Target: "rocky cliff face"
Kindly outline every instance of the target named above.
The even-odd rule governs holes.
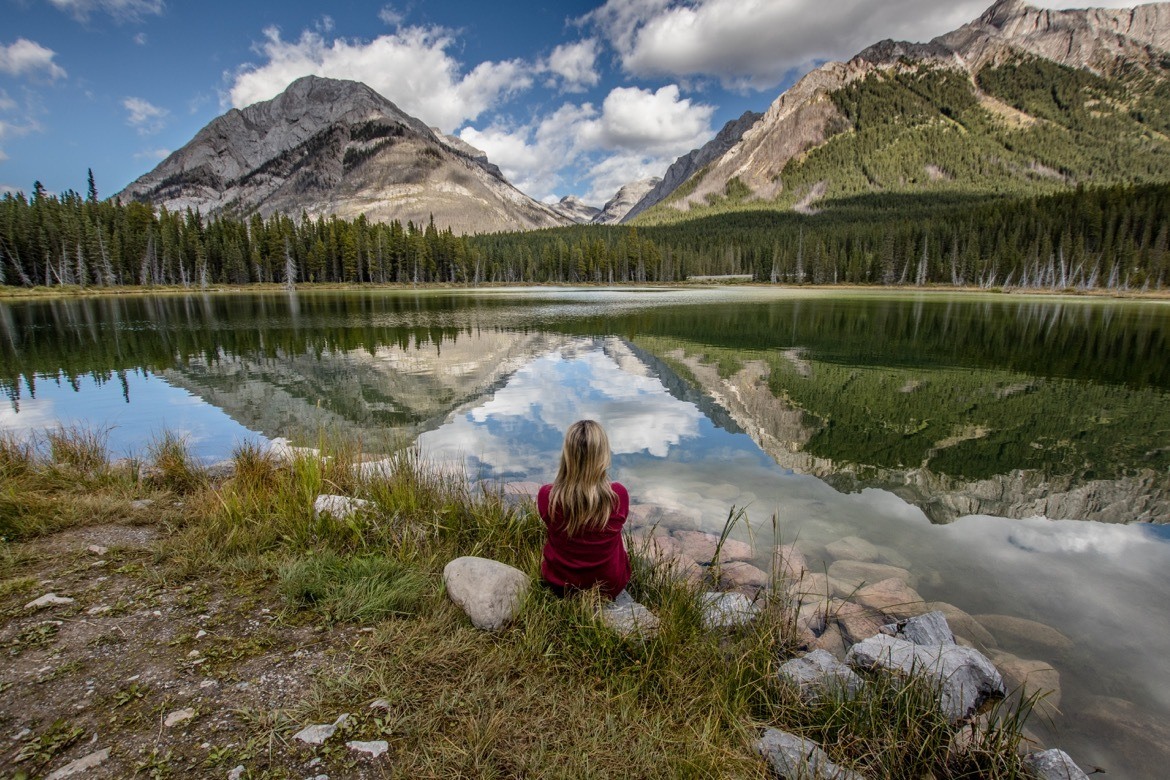
[[[746,131],[759,121],[763,115],[748,111],[735,120],[728,122],[712,140],[699,149],[694,150],[679,158],[670,166],[662,179],[629,210],[624,219],[629,220],[664,200],[691,177],[701,172],[705,166],[720,157],[740,141]]]
[[[424,223],[433,215],[437,224],[465,232],[539,228],[567,224],[564,218],[510,186],[483,154],[456,139],[439,136],[364,84],[307,76],[295,82],[277,98],[239,110],[234,109],[207,125],[186,145],[116,196],[124,200],[138,200],[180,211],[189,207],[204,213],[298,213],[355,218],[363,213],[372,221],[407,220]]]
[[[557,213],[577,224],[586,224],[591,222],[601,213],[601,209],[586,204],[575,196],[566,196],[557,203],[549,206]]]
[[[645,198],[646,194],[660,184],[662,180],[655,177],[626,184],[604,205],[600,212],[591,221],[596,224],[614,224],[624,221],[636,205]]]
[[[629,219],[670,198],[669,206],[682,210],[705,203],[709,196],[724,194],[730,181],[738,178],[757,199],[774,199],[782,189],[781,173],[790,161],[851,128],[830,95],[853,82],[881,71],[927,65],[963,71],[972,78],[986,65],[1022,56],[1043,58],[1073,68],[1083,68],[1105,76],[1126,68],[1165,67],[1170,61],[1170,3],[1156,3],[1129,9],[1048,10],[1035,8],[1020,0],[1000,0],[979,18],[957,30],[923,44],[885,40],[868,48],[848,62],[830,62],[813,71],[776,99],[764,115],[747,115],[727,126],[711,144],[676,161],[660,185],[632,210]],[[809,201],[819,196],[816,190],[801,194]],[[1008,106],[997,106],[999,112],[1011,112]],[[685,182],[685,195],[675,194]]]

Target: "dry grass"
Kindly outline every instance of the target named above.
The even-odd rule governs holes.
[[[288,745],[291,733],[305,723],[330,720],[341,712],[355,713],[342,739],[386,739],[392,747],[388,765],[398,777],[724,777],[765,778],[768,770],[749,746],[761,727],[775,726],[816,739],[838,761],[875,777],[1014,777],[1020,773],[1016,751],[1028,707],[1005,709],[969,741],[938,712],[934,692],[922,683],[876,676],[857,700],[827,698],[809,706],[776,678],[777,667],[795,652],[793,613],[780,598],[767,603],[756,621],[730,634],[707,631],[694,589],[637,554],[631,593],[662,620],[658,637],[644,641],[623,640],[600,625],[589,595],[563,600],[534,588],[513,626],[496,634],[476,631],[442,592],[441,568],[454,557],[480,554],[537,575],[544,527],[529,508],[492,493],[472,494],[465,481],[402,453],[370,469],[358,448],[343,446],[281,462],[253,446],[238,450],[232,477],[215,482],[169,437],[158,444],[140,482],[136,465],[110,465],[89,437],[63,437],[45,452],[0,437],[0,522],[8,539],[26,539],[68,526],[113,521],[136,498],[153,497],[159,506],[183,505],[159,516],[169,530],[158,557],[165,577],[180,582],[227,575],[284,593],[288,618],[319,623],[358,622],[374,627],[369,639],[351,652],[344,673],[316,680],[309,695],[279,712],[257,714],[256,743]],[[371,508],[344,521],[313,514],[313,500],[326,492],[372,501]],[[0,555],[3,588],[24,588]],[[387,712],[368,709],[374,699],[385,699]]]

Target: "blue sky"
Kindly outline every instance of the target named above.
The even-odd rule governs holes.
[[[109,196],[149,170],[223,111],[276,96],[291,80],[309,73],[365,81],[408,112],[485,150],[519,188],[542,200],[573,193],[598,206],[626,182],[663,172],[674,158],[706,142],[727,121],[747,110],[764,111],[785,87],[820,61],[847,58],[883,37],[923,41],[977,17],[992,0],[636,0],[534,2],[451,0],[440,2],[244,2],[156,0],[0,0],[0,190],[30,190],[37,179],[51,191],[85,190],[87,168],[93,168],[100,195]],[[1034,5],[1072,7],[1063,0],[1040,0]],[[1125,0],[1094,5],[1133,6]]]

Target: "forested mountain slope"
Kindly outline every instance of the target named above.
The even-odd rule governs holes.
[[[782,95],[733,147],[698,171],[637,219],[638,225],[671,222],[706,214],[760,207],[809,213],[832,207],[834,200],[865,194],[943,193],[1032,195],[1056,192],[1084,184],[1111,185],[1170,181],[1170,3],[1149,4],[1132,9],[1038,10],[1018,0],[1001,0],[974,22],[924,45],[882,41],[845,63],[829,63],[811,73]]]

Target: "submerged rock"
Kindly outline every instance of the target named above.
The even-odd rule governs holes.
[[[874,610],[849,602],[835,601],[830,604],[828,611],[829,617],[839,625],[846,640],[850,643],[856,643],[873,636],[881,630],[884,621]]]
[[[859,604],[895,618],[906,618],[921,614],[925,609],[925,604],[921,596],[903,580],[898,578],[890,578],[859,588],[852,598]]]
[[[518,611],[530,586],[530,578],[522,571],[497,561],[474,557],[461,557],[449,562],[444,569],[443,580],[448,595],[454,603],[464,610],[476,628],[493,631],[501,629],[510,622]]]
[[[843,583],[853,590],[891,578],[901,579],[911,587],[916,586],[917,580],[908,570],[885,564],[843,560],[837,561],[830,565],[827,572],[830,577]]]
[[[731,590],[757,591],[768,588],[771,583],[771,578],[766,572],[751,564],[741,561],[731,561],[719,565],[719,586],[724,589]]]
[[[773,554],[773,569],[780,578],[790,582],[799,582],[804,576],[810,572],[807,559],[803,552],[793,544],[777,546]]]
[[[751,546],[741,541],[727,538],[719,547],[719,537],[713,534],[699,531],[681,530],[673,534],[680,542],[684,553],[696,561],[704,564],[713,560],[718,549],[720,562],[739,561],[751,561],[754,556]]]
[[[816,743],[792,734],[775,729],[768,729],[755,744],[755,749],[769,764],[775,776],[784,780],[864,780],[864,776],[833,763],[828,756]]]
[[[989,615],[985,614],[972,617],[988,630],[1004,645],[1040,647],[1048,650],[1063,651],[1073,648],[1073,641],[1056,629],[1037,621],[1006,615]]]
[[[1001,674],[1009,693],[1024,695],[1043,694],[1034,709],[1040,714],[1052,716],[1058,713],[1062,697],[1060,673],[1049,663],[1045,661],[1019,658],[1011,653],[1001,652],[992,652],[991,657]]]
[[[868,670],[884,670],[909,676],[923,675],[931,679],[939,686],[941,710],[953,723],[973,715],[983,703],[991,698],[1002,698],[1006,692],[1002,677],[991,662],[975,649],[955,645],[923,646],[901,639],[884,635],[877,635],[856,644],[847,653],[847,661],[852,667]]]

